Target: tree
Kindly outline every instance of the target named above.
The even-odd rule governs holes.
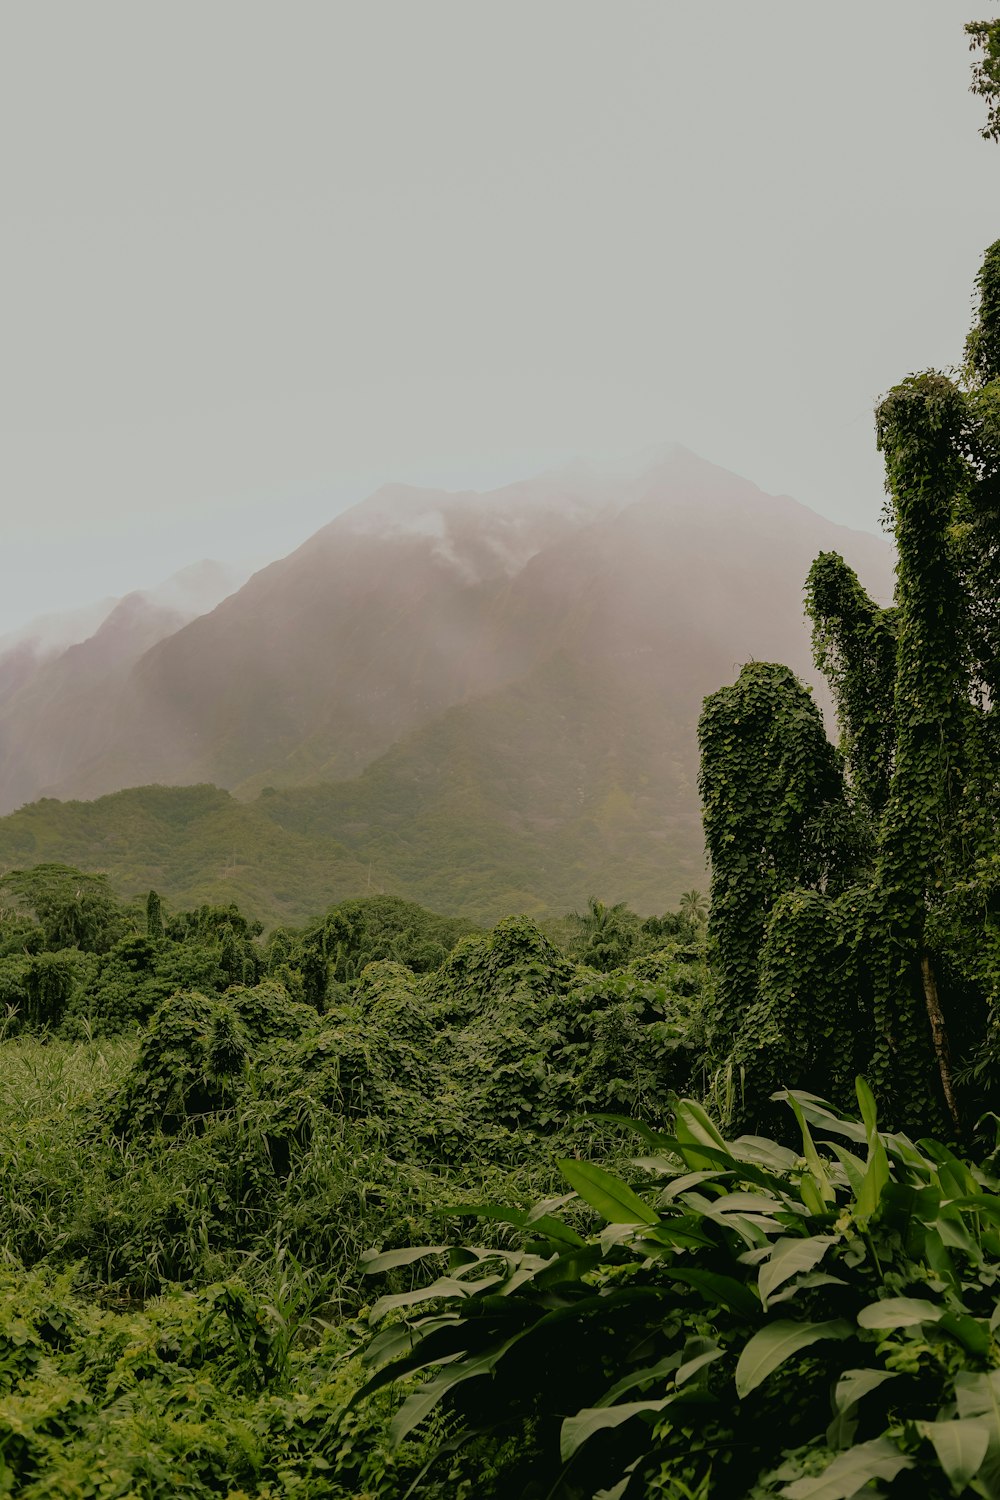
[[[686,919],[692,927],[699,928],[707,921],[708,913],[708,903],[706,898],[700,890],[692,889],[682,893],[678,908],[680,915]]]
[[[103,953],[108,951],[126,931],[126,914],[111,888],[106,876],[86,873],[73,867],[46,862],[26,871],[11,871],[0,879],[0,889],[15,900],[21,908],[32,912],[42,930],[45,947],[50,950],[77,947],[84,951]]]

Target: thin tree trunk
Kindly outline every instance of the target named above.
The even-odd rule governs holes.
[[[947,1032],[930,955],[925,952],[921,954],[920,963],[925,1001],[944,1095],[957,1137],[961,1137],[961,1124],[954,1087]]]

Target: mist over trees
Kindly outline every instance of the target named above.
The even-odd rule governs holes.
[[[100,805],[42,803],[5,823],[14,849],[92,848],[91,860],[23,859],[0,875],[0,1490],[29,1500],[228,1495],[231,1500],[491,1500],[842,1500],[1000,1494],[1000,1096],[1000,588],[1000,240],[985,253],[962,370],[910,374],[882,398],[875,413],[897,562],[893,603],[878,603],[841,553],[822,545],[804,577],[812,656],[837,715],[837,742],[795,665],[754,657],[703,696],[696,738],[711,891],[690,880],[650,915],[617,889],[618,835],[654,794],[625,773],[631,741],[660,721],[624,716],[614,696],[593,740],[614,771],[575,828],[604,858],[604,879],[571,904],[478,922],[375,889],[320,904],[296,921],[290,864],[316,856],[304,829],[379,805],[401,846],[415,842],[420,801],[450,858],[469,863],[467,909],[524,848],[495,832],[536,817],[539,858],[563,858],[553,783],[579,798],[598,761],[567,750],[550,781],[532,775],[519,793],[471,771],[478,737],[504,726],[506,765],[531,714],[575,701],[587,665],[606,688],[629,677],[629,608],[579,617],[584,652],[538,653],[531,632],[568,617],[523,572],[542,551],[462,584],[503,615],[507,589],[538,606],[518,647],[534,687],[496,680],[484,706],[455,701],[366,772],[368,796],[307,785],[260,794],[253,825],[266,913],[234,899],[175,899],[192,878],[177,823],[231,836],[231,799],[213,787],[145,788],[104,799],[129,820],[130,895],[96,866],[110,844]],[[659,553],[643,578],[638,539],[663,517],[643,495],[557,540],[566,554],[617,551],[638,569],[631,605],[645,620]],[[1000,21],[969,25],[987,138],[1000,139]],[[399,522],[416,577],[443,562],[422,508],[385,497],[360,522]],[[449,748],[455,798],[422,796],[419,745]],[[488,804],[500,855],[476,866],[464,828]],[[356,886],[365,864],[345,825],[344,846]],[[155,858],[173,871],[171,891],[145,879]],[[239,890],[235,849],[220,891]]]

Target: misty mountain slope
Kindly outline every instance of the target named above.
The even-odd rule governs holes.
[[[688,672],[706,692],[716,683],[697,664],[728,674],[749,652],[809,666],[801,625],[801,589],[808,563],[821,547],[838,546],[887,594],[889,548],[883,540],[838,528],[788,499],[767,496],[747,482],[675,447],[634,473],[594,473],[579,465],[482,496],[389,486],[337,518],[291,555],[263,570],[221,605],[147,651],[103,701],[103,743],[37,786],[48,794],[93,796],[135,782],[213,782],[249,796],[262,788],[350,778],[408,734],[447,709],[521,679],[560,644],[575,652],[670,650],[670,682]],[[605,601],[598,615],[590,608],[592,592]]]
[[[892,551],[884,538],[839,527],[785,497],[774,497],[678,448],[629,473],[594,473],[579,466],[483,497],[389,487],[330,524],[292,555],[259,573],[215,610],[159,642],[92,698],[95,752],[86,768],[69,768],[60,783],[87,793],[145,774],[165,783],[210,778],[257,800],[225,803],[175,830],[166,786],[135,792],[160,798],[165,832],[141,834],[142,859],[107,826],[89,859],[124,881],[138,875],[185,899],[241,870],[270,913],[315,909],[333,883],[342,895],[374,887],[481,921],[508,911],[577,907],[592,894],[662,911],[687,887],[706,883],[698,804],[696,726],[702,701],[751,658],[782,661],[814,682],[801,594],[808,567],[819,550],[841,551],[880,601],[892,595]],[[16,862],[27,829],[52,858],[79,858],[88,805],[46,802],[0,822],[0,865]],[[267,893],[262,848],[281,870],[280,891]],[[55,696],[50,731],[71,698]],[[108,819],[113,798],[104,797],[91,816]]]
[[[336,519],[290,556],[262,570],[233,596],[144,655],[125,681],[106,694],[102,709],[104,739],[54,778],[38,779],[35,794],[94,795],[135,782],[208,780],[249,793],[269,781],[287,783],[354,774],[410,728],[464,697],[515,677],[538,658],[538,641],[519,628],[499,632],[490,605],[514,568],[612,500],[581,485],[568,494],[546,477],[482,496],[390,486]]]
[[[592,894],[628,901],[643,911],[664,910],[687,887],[706,883],[697,786],[696,726],[704,695],[733,678],[747,658],[784,660],[808,680],[814,678],[801,600],[802,580],[817,549],[838,547],[882,598],[891,592],[891,553],[882,538],[844,531],[787,500],[749,503],[745,485],[736,485],[709,510],[694,493],[684,521],[656,488],[609,521],[592,522],[552,555],[540,552],[509,586],[506,606],[537,628],[553,649],[521,680],[451,709],[403,739],[353,781],[274,793],[261,802],[282,826],[315,836],[336,837],[370,865],[379,884],[483,921],[510,909],[572,908]]]
[[[131,668],[152,645],[175,632],[206,607],[210,607],[243,578],[221,564],[205,560],[181,571],[154,589],[133,592],[122,599],[32,624],[16,636],[15,643],[0,659],[0,806],[11,807],[36,796],[45,786],[63,781],[78,765],[101,753],[107,744],[109,707],[116,701]],[[97,628],[66,646],[60,642],[97,618]]]

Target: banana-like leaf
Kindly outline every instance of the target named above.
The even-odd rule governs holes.
[[[987,1325],[969,1315],[945,1312],[937,1324],[941,1330],[947,1333],[969,1353],[980,1359],[988,1355],[992,1342]]]
[[[519,1229],[533,1229],[557,1242],[582,1247],[586,1242],[577,1232],[560,1220],[547,1212],[535,1213],[499,1205],[481,1204],[464,1204],[440,1208],[433,1211],[442,1216],[480,1218],[498,1222],[506,1222]]]
[[[711,1340],[691,1340],[685,1350],[685,1355],[688,1356],[678,1369],[675,1378],[675,1387],[679,1388],[703,1368],[721,1357],[725,1351]],[[706,1346],[695,1352],[695,1346],[700,1344]]]
[[[561,1428],[560,1443],[562,1463],[567,1463],[587,1440],[597,1431],[612,1429],[637,1416],[661,1411],[674,1400],[673,1394],[654,1400],[645,1400],[608,1407],[586,1408],[564,1421]]]
[[[853,1193],[856,1199],[861,1190],[865,1172],[865,1163],[861,1162],[858,1158],[835,1142],[827,1142],[828,1146],[835,1154],[844,1170]]]
[[[855,1090],[865,1128],[867,1138],[869,1145],[877,1132],[877,1105],[871,1090],[864,1078],[859,1075],[855,1081]]]
[[[925,1299],[913,1298],[885,1298],[868,1305],[857,1314],[858,1326],[868,1329],[894,1329],[924,1323],[936,1323],[941,1319],[945,1311],[944,1307]]]
[[[914,1460],[903,1453],[885,1436],[860,1444],[834,1458],[821,1475],[804,1478],[791,1483],[778,1492],[783,1500],[850,1500],[874,1480],[890,1481],[902,1470],[912,1466]]]
[[[810,1271],[819,1264],[826,1252],[837,1240],[835,1236],[813,1236],[806,1238],[793,1238],[781,1239],[776,1242],[769,1260],[762,1265],[758,1277],[758,1288],[765,1308],[769,1296],[786,1281],[800,1273]]]
[[[799,1103],[805,1117],[811,1125],[821,1129],[826,1133],[835,1134],[862,1144],[866,1143],[867,1137],[864,1125],[854,1121],[844,1119],[833,1112],[829,1106],[816,1100],[815,1097],[803,1091],[781,1090],[770,1097],[775,1100],[784,1100],[790,1104],[793,1098]]]
[[[451,1247],[443,1245],[399,1249],[385,1252],[369,1250],[362,1253],[359,1263],[359,1268],[363,1274],[373,1274],[409,1264],[432,1255],[447,1254]]]
[[[815,1181],[819,1196],[826,1205],[835,1202],[836,1194],[825,1166],[817,1150],[801,1105],[795,1095],[789,1095],[789,1100],[802,1134],[803,1146],[803,1154],[810,1172]]]
[[[834,1394],[834,1404],[837,1412],[845,1412],[870,1392],[890,1380],[898,1378],[898,1372],[886,1371],[874,1369],[857,1369],[844,1372],[839,1378]]]
[[[656,1380],[661,1381],[678,1369],[682,1359],[682,1353],[675,1351],[653,1365],[634,1370],[614,1384],[597,1403],[598,1406],[612,1406],[617,1402],[620,1396],[631,1390]]]
[[[754,1334],[740,1354],[735,1376],[737,1393],[742,1398],[749,1394],[786,1360],[803,1349],[822,1340],[842,1339],[850,1336],[852,1329],[845,1320],[805,1323],[786,1320],[779,1320],[767,1325]]]
[[[395,1446],[426,1417],[446,1394],[460,1383],[489,1373],[514,1340],[512,1340],[497,1349],[487,1351],[480,1355],[464,1359],[458,1366],[446,1366],[440,1373],[421,1385],[408,1397],[391,1422],[388,1435],[391,1444]]]
[[[961,1494],[983,1466],[991,1440],[992,1429],[990,1420],[985,1416],[933,1422],[923,1421],[918,1424],[919,1430],[932,1443],[939,1463],[947,1476],[956,1496]]]
[[[373,1325],[390,1311],[439,1298],[470,1297],[474,1292],[503,1281],[504,1277],[495,1273],[474,1283],[465,1283],[454,1276],[444,1277],[425,1287],[383,1297],[374,1304],[369,1315],[369,1322]]]
[[[559,1158],[557,1166],[577,1194],[598,1211],[607,1222],[615,1223],[655,1225],[659,1223],[659,1217],[631,1188],[609,1173],[591,1163]]]
[[[708,1302],[719,1301],[742,1317],[757,1318],[760,1313],[760,1303],[750,1288],[734,1278],[695,1267],[673,1266],[669,1273],[672,1280],[688,1285],[702,1294]]]
[[[693,1144],[706,1146],[728,1153],[729,1147],[716,1126],[702,1106],[692,1099],[677,1100],[675,1107],[675,1130],[678,1140],[685,1144]]]

